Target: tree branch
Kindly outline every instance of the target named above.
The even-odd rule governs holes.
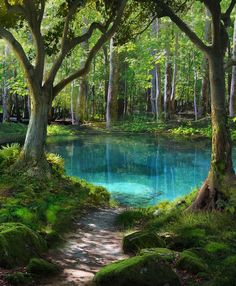
[[[236,0],[231,0],[231,2],[228,8],[225,13],[223,13],[221,17],[224,22],[224,23],[227,28],[230,24],[230,16],[236,4]]]
[[[163,2],[163,0],[156,0],[158,5],[162,9],[166,16],[167,16],[179,27],[181,31],[185,33],[192,42],[202,51],[207,54],[211,48],[204,44],[204,43],[197,35],[183,20],[178,17],[168,5]]]
[[[73,74],[58,83],[53,89],[53,93],[54,97],[61,91],[70,83],[74,80],[88,73],[89,71],[90,65],[93,59],[98,52],[102,47],[104,43],[112,37],[118,28],[119,25],[121,21],[126,4],[127,0],[122,0],[121,4],[116,17],[111,28],[103,34],[100,37],[94,46],[90,51],[85,62],[84,66]]]
[[[236,59],[233,59],[231,60],[225,64],[224,68],[225,70],[226,71],[233,67],[234,66],[236,66]]]
[[[0,36],[8,42],[14,51],[17,56],[23,67],[28,80],[31,85],[33,81],[33,76],[35,71],[33,66],[30,62],[26,55],[23,48],[13,35],[12,33],[5,29],[0,27]]]

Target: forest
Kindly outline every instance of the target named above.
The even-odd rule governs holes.
[[[236,177],[235,172],[236,146],[236,0],[0,0],[0,286],[38,285],[53,286],[198,286],[236,286]]]

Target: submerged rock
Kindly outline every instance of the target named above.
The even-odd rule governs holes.
[[[178,276],[176,274],[166,263],[159,255],[155,254],[147,254],[149,255],[138,256],[125,260],[120,261],[109,265],[101,269],[95,276],[93,285],[98,286],[161,286],[165,285],[174,286],[181,286]]]
[[[165,247],[165,243],[163,239],[158,236],[155,232],[147,232],[139,231],[125,236],[123,240],[123,249],[125,253],[137,253],[144,248]]]
[[[17,266],[23,266],[27,264],[32,257],[39,256],[46,250],[46,242],[35,232],[29,228],[22,224],[18,223],[5,223],[0,225],[0,266],[9,268]]]

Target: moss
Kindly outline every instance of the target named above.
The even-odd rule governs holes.
[[[26,265],[32,257],[41,255],[46,249],[46,244],[44,240],[40,236],[30,229],[24,225],[19,223],[6,223],[0,225],[0,265],[3,267],[10,267]]]
[[[125,253],[136,253],[142,249],[146,248],[159,247],[165,247],[165,243],[163,239],[162,239],[154,232],[146,232],[138,231],[140,232],[135,232],[125,236],[123,239],[123,249]]]
[[[31,276],[29,274],[20,272],[16,272],[16,273],[6,275],[5,280],[9,283],[14,286],[22,286],[33,285],[33,281]]]
[[[31,259],[27,267],[27,271],[32,274],[41,275],[47,276],[54,275],[58,274],[61,270],[59,266],[49,262],[43,259],[36,258],[32,258],[34,259]]]
[[[188,272],[196,274],[200,272],[206,272],[208,268],[204,261],[201,258],[191,251],[187,250],[184,250],[180,255],[180,257],[177,263],[177,267],[184,270],[188,271]]]
[[[156,254],[158,255],[164,260],[168,262],[172,262],[177,258],[178,254],[178,253],[174,251],[167,248],[145,248],[147,249],[142,249],[139,254],[140,255],[152,254]]]
[[[95,276],[94,281],[94,285],[99,286],[129,286],[133,285],[138,286],[162,286],[164,285],[179,286],[180,282],[178,277],[172,270],[162,259],[159,255],[155,254],[149,254],[151,255],[138,256],[125,260],[111,264],[101,269]]]
[[[233,266],[235,266],[236,264],[236,255],[233,255],[229,256],[225,259],[223,261],[223,265],[227,267],[230,266],[228,267]]]
[[[209,253],[216,254],[224,254],[228,252],[229,252],[230,248],[229,245],[226,244],[222,242],[209,242],[205,247],[205,248]]]

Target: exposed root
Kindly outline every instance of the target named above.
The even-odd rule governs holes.
[[[218,180],[212,180],[211,175],[210,173],[207,179],[206,179],[198,193],[197,197],[193,203],[187,210],[190,211],[196,211],[201,210],[212,211],[218,209],[218,210],[222,210],[222,203],[220,206],[218,202],[223,201],[227,202],[232,194],[232,191],[236,191],[236,176],[233,174],[228,174],[223,177],[225,178],[221,180],[220,184]]]
[[[46,157],[43,156],[40,160],[36,160],[35,158],[28,158],[21,154],[19,158],[11,168],[10,172],[11,170],[14,174],[16,172],[23,173],[30,177],[34,177],[38,179],[43,179],[47,178],[50,179],[52,175],[52,169],[49,163],[47,162]]]

